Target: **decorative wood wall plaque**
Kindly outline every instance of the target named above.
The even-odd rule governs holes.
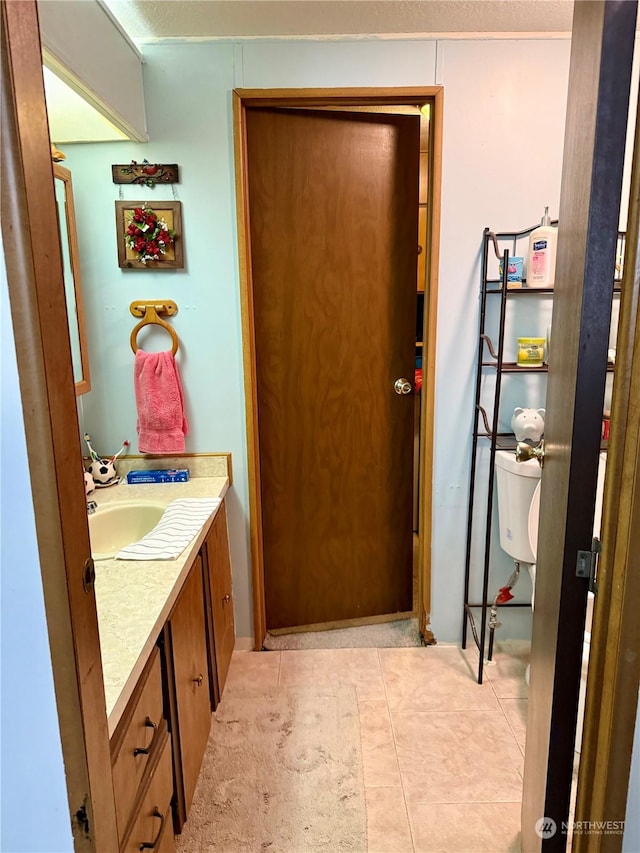
[[[116,201],[116,229],[119,267],[123,269],[180,269],[184,267],[181,213],[181,203],[177,201],[164,201],[150,204],[146,202],[128,201]]]
[[[179,182],[179,168],[177,164],[151,164],[146,159],[141,163],[132,160],[130,164],[112,165],[113,184],[130,184],[145,185],[150,187],[156,184],[170,184]]]

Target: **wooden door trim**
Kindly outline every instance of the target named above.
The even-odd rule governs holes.
[[[612,124],[605,119],[610,114],[626,116],[628,111],[636,11],[635,3],[599,3],[575,3],[574,12],[559,218],[560,222],[553,315],[554,328],[562,328],[561,358],[549,372],[545,429],[545,466],[542,480],[535,605],[533,623],[521,826],[522,848],[527,853],[565,851],[570,802],[588,584],[575,576],[578,551],[589,547],[592,541],[614,273],[626,133],[626,123]],[[541,839],[535,824],[542,818],[554,820],[558,831]]]
[[[640,575],[628,567],[636,565],[640,544],[640,485],[637,474],[640,457],[640,410],[632,401],[640,399],[640,116],[637,112],[633,164],[617,346],[611,425],[603,510],[602,535],[603,551],[598,572],[598,592],[594,609],[581,756],[575,817],[576,821],[625,821],[640,680],[640,623],[637,616],[640,605]],[[622,849],[622,834],[580,834],[574,836],[572,848],[577,853],[616,853]]]
[[[421,105],[444,90],[442,86],[425,86],[423,87],[402,87],[380,88],[353,87],[341,88],[322,88],[308,89],[304,88],[248,89],[238,88],[233,91],[240,99],[244,107],[259,106],[263,107],[274,106],[286,107],[301,106],[311,106],[352,105],[356,106],[381,105]]]
[[[421,619],[420,630],[427,645],[437,642],[431,627],[431,578],[433,475],[437,320],[440,243],[441,190],[444,88],[439,86],[433,96],[433,107],[430,120],[428,209],[427,272],[424,311],[423,338],[426,342],[423,352],[423,388],[426,392],[421,394],[421,431],[420,440],[421,456],[419,480],[419,497],[420,517],[424,523],[419,526],[419,593],[421,601]]]
[[[64,330],[67,320],[62,264],[41,60],[37,7],[35,0],[2,0],[2,119],[1,124],[3,241],[20,384],[46,614],[72,830],[76,851],[117,850],[118,846],[106,710],[94,592],[84,593],[81,574],[90,549],[70,345]],[[40,465],[42,459],[55,460],[56,464]]]
[[[436,342],[435,335],[436,326],[440,221],[443,108],[444,90],[442,86],[390,88],[272,89],[235,89],[232,94],[233,112],[236,204],[239,262],[247,438],[254,633],[255,649],[260,650],[267,631],[265,595],[256,367],[256,352],[248,197],[246,129],[246,110],[252,106],[309,107],[344,105],[417,105],[432,102],[430,161],[430,198],[429,253],[425,303],[425,326],[430,336],[423,357],[423,378],[421,444],[419,492],[421,501],[418,556],[419,570],[419,598],[426,617],[421,620],[427,642],[435,641],[429,623],[431,604],[431,529]]]

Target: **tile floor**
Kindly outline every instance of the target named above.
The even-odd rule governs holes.
[[[354,686],[357,692],[360,715],[367,822],[368,853],[510,853],[520,850],[519,827],[527,700],[524,672],[528,658],[528,644],[514,643],[496,650],[495,665],[485,668],[486,682],[480,686],[475,681],[476,651],[438,645],[430,648],[301,650],[295,651],[234,653],[226,690],[316,686]]]

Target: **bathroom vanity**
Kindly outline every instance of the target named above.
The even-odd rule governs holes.
[[[174,832],[179,832],[187,818],[210,731],[211,715],[222,695],[235,639],[226,509],[224,499],[229,483],[227,477],[193,478],[187,483],[165,485],[118,486],[95,493],[99,507],[121,500],[171,500],[184,497],[220,497],[221,503],[181,555],[176,560],[134,561],[107,559],[96,562],[96,598],[101,644],[120,853],[151,849],[160,853],[174,850]]]

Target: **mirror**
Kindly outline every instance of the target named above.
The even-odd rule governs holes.
[[[64,273],[64,280],[76,397],[91,391],[88,355],[86,343],[79,258],[71,175],[70,171],[54,162],[53,167]]]

